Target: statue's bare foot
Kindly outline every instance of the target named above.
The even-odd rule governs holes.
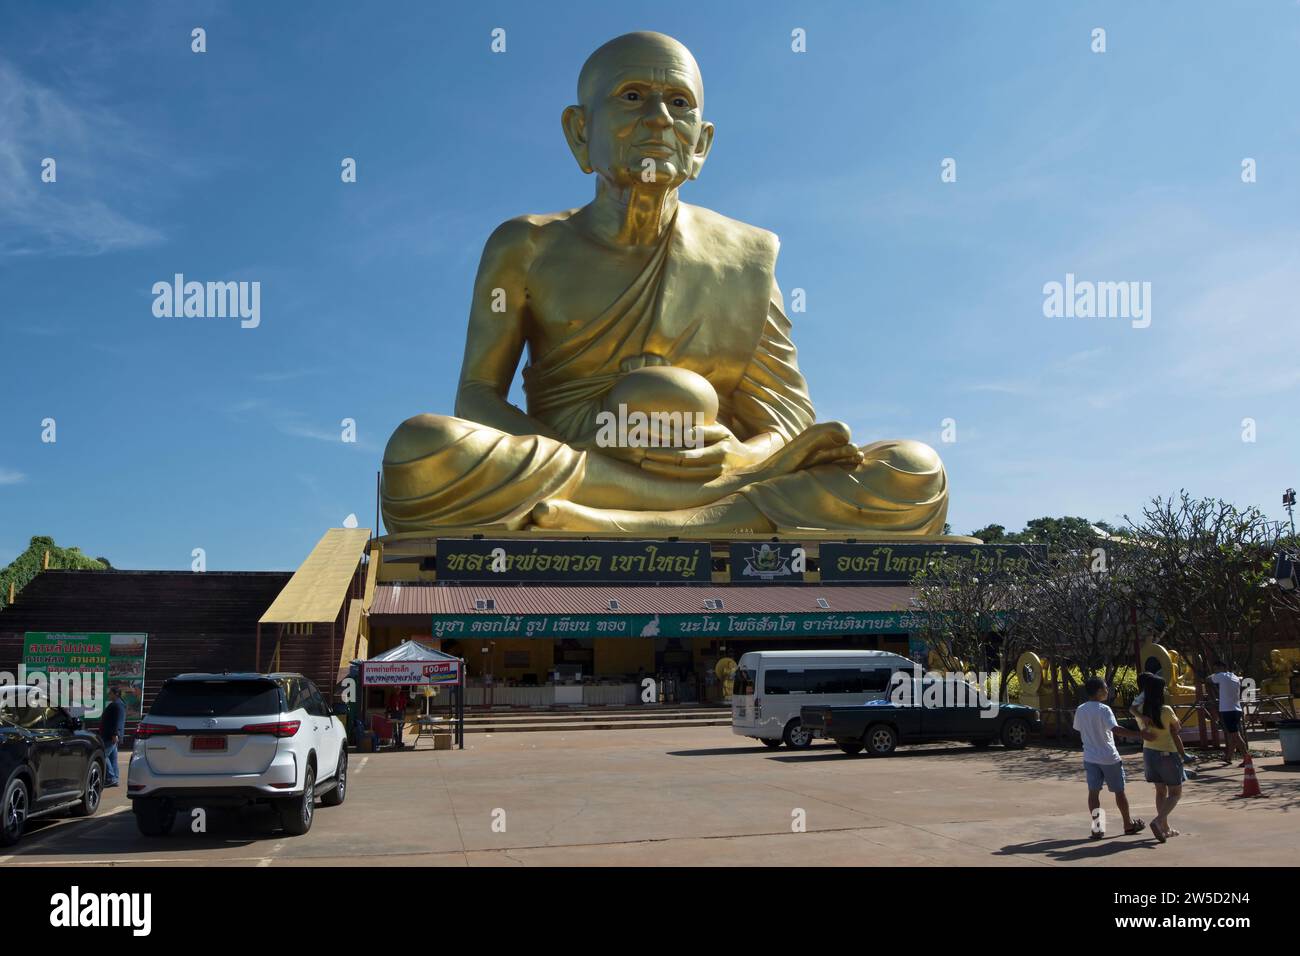
[[[750,482],[766,480],[822,464],[837,464],[852,468],[862,463],[863,455],[860,449],[851,443],[851,434],[848,426],[840,422],[825,422],[812,425],[781,449],[770,456],[751,473]]]
[[[667,517],[671,512],[649,512],[634,515],[623,512],[590,507],[559,499],[541,501],[532,510],[532,520],[536,527],[554,530],[577,531],[630,531],[643,533],[661,526],[665,529],[680,527],[680,519],[674,523]],[[629,520],[619,521],[620,516]]]
[[[730,495],[720,501],[704,506],[676,511],[636,511],[593,508],[562,500],[550,500],[539,503],[532,511],[533,526],[541,529],[572,531],[599,531],[641,534],[671,534],[691,531],[721,534],[743,531],[750,532],[772,530],[772,526],[741,495]]]

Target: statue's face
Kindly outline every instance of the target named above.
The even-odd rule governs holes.
[[[713,127],[702,117],[702,87],[695,64],[670,45],[638,45],[602,61],[592,77],[578,116],[566,110],[565,127],[578,161],[620,188],[646,184],[646,174],[653,168],[654,184],[673,189],[696,175],[712,142]]]

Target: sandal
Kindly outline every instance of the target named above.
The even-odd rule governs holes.
[[[1134,835],[1141,832],[1146,826],[1145,822],[1140,818],[1135,818],[1130,826],[1125,827],[1124,832],[1127,835]]]
[[[1167,841],[1167,837],[1159,828],[1157,823],[1154,819],[1149,825],[1153,834],[1159,843],[1163,844]]]
[[[1098,840],[1103,839],[1105,835],[1104,832],[1099,832],[1094,830],[1090,832],[1089,840]]]
[[[1175,837],[1180,835],[1180,831],[1176,829],[1171,828],[1166,831],[1166,837]]]

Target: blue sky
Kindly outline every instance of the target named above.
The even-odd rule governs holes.
[[[410,414],[452,411],[473,272],[485,237],[504,218],[583,204],[593,190],[566,150],[558,123],[585,55],[609,37],[638,28],[671,33],[693,49],[706,79],[705,115],[718,126],[713,155],[683,198],[779,233],[781,287],[806,289],[808,311],[791,317],[820,418],[847,421],[859,441],[913,436],[933,443],[948,465],[954,531],[1066,513],[1113,521],[1154,495],[1187,490],[1261,505],[1279,518],[1281,489],[1300,483],[1300,341],[1296,340],[1300,239],[1300,4],[1294,3],[705,3],[649,14],[606,3],[474,3],[4,3],[0,21],[0,564],[42,533],[128,568],[185,568],[201,546],[212,570],[294,568],[323,531],[351,514],[373,523],[375,475],[388,434]],[[262,323],[153,317],[151,285],[178,272],[197,280],[260,280]],[[1152,325],[1136,330],[1127,319],[1045,319],[1043,283],[1079,279],[1152,282]],[[358,160],[358,183],[340,182],[342,157]],[[206,28],[208,52],[190,52],[193,27]],[[340,442],[341,419],[356,419],[358,442]],[[44,157],[57,159],[57,183],[39,181]],[[1257,160],[1258,182],[1241,182],[1242,158]],[[939,181],[944,157],[957,160],[957,182]],[[807,53],[790,51],[793,28],[807,30]],[[507,53],[490,52],[494,27],[506,29]],[[57,443],[41,442],[42,419],[57,420]],[[1106,53],[1090,51],[1093,28],[1106,29]],[[943,419],[956,419],[956,442],[942,442]],[[1255,419],[1256,441],[1242,442],[1242,419]]]

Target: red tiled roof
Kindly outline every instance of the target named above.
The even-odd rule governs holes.
[[[765,613],[882,612],[910,610],[914,589],[909,586],[804,585],[800,586],[722,585],[677,586],[573,586],[537,584],[506,586],[412,584],[390,583],[377,586],[370,615],[497,614],[706,614],[705,599],[721,599],[723,613],[761,614]],[[476,611],[475,600],[491,597],[495,603],[493,611]],[[618,600],[619,610],[609,611],[609,600]],[[817,598],[825,598],[830,608],[819,607]]]

